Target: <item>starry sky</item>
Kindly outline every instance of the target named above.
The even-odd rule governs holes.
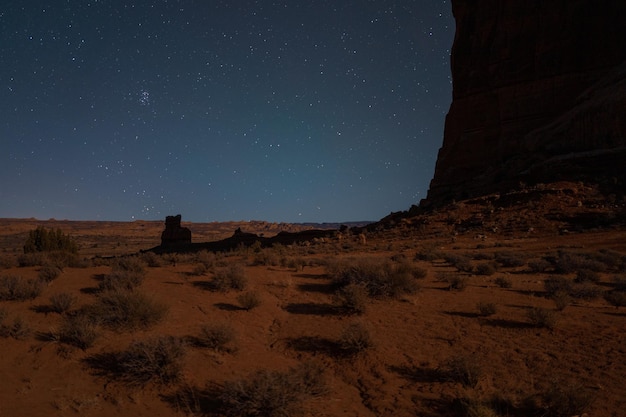
[[[405,210],[425,197],[443,137],[444,120],[451,101],[450,51],[455,28],[449,0],[229,0],[129,1],[99,0],[7,0],[0,7],[0,217],[84,220],[157,220],[179,212],[185,221],[266,220],[276,222],[329,222],[377,220],[394,211]]]

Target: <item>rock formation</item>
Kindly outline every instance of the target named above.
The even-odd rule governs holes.
[[[505,191],[519,186],[520,182],[533,183],[561,180],[581,180],[622,186],[626,180],[626,69],[626,1],[560,0],[545,1],[451,0],[457,27],[452,53],[453,100],[446,120],[443,146],[440,150],[425,206],[442,204],[454,200]]]
[[[161,235],[161,247],[169,247],[178,245],[191,243],[191,233],[190,229],[181,226],[181,222],[182,216],[179,214],[175,216],[166,216],[165,229]]]

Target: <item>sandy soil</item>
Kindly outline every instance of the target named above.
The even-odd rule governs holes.
[[[98,278],[112,270],[108,265],[67,268],[32,301],[0,301],[6,326],[19,317],[31,331],[22,339],[0,338],[0,416],[127,416],[221,415],[213,405],[211,388],[246,376],[259,369],[284,370],[311,359],[323,367],[329,392],[301,403],[301,410],[307,416],[414,416],[467,415],[460,403],[471,401],[493,404],[493,398],[499,398],[498,415],[546,415],[544,396],[552,386],[571,387],[590,394],[594,400],[586,410],[589,416],[622,416],[626,407],[626,309],[613,307],[602,298],[576,299],[562,311],[555,311],[555,301],[544,297],[544,281],[556,272],[531,272],[528,262],[563,251],[592,254],[608,248],[626,257],[626,230],[620,227],[576,233],[555,233],[549,227],[543,233],[455,233],[453,229],[437,228],[433,219],[432,234],[412,225],[369,234],[365,245],[355,237],[312,245],[255,251],[247,250],[217,256],[216,265],[201,275],[194,272],[199,263],[196,257],[165,257],[160,267],[146,267],[147,275],[139,290],[168,305],[168,313],[164,321],[146,330],[116,331],[104,328],[93,346],[83,350],[45,337],[59,327],[61,316],[46,309],[51,295],[66,291],[78,297],[77,307],[94,303]],[[181,382],[168,386],[151,383],[142,388],[132,388],[111,377],[99,375],[85,360],[98,354],[123,350],[131,343],[163,334],[185,338],[197,335],[202,324],[227,322],[236,332],[236,352],[220,352],[187,345]],[[334,293],[324,262],[345,257],[404,259],[428,272],[419,282],[420,291],[395,298],[371,299],[363,315],[349,315],[336,308]],[[214,292],[208,284],[222,267],[235,263],[245,265],[247,290],[259,293],[262,305],[249,311],[239,308],[238,291]],[[439,256],[427,261],[417,259],[433,252],[469,256],[472,266],[494,261],[494,254],[505,252],[524,261],[521,266],[500,266],[492,276],[459,271]],[[362,323],[370,331],[374,346],[354,355],[339,354],[337,344],[343,327],[354,322]],[[465,385],[446,374],[446,365],[453,358],[464,358],[477,369],[478,381],[474,386]],[[127,237],[134,245],[158,243],[159,228],[145,223],[133,224]],[[553,329],[535,327],[528,320],[528,309],[539,306],[555,313],[558,322]],[[613,289],[615,276],[625,272],[606,269],[593,285],[601,292]],[[10,267],[0,271],[0,276],[18,275],[25,279],[37,277],[40,267]],[[454,275],[466,277],[468,285],[464,290],[452,290],[440,278]],[[88,239],[100,247],[99,236],[106,240],[111,228],[90,226]],[[489,317],[478,314],[477,303],[494,303],[497,312]],[[304,269],[281,266],[280,258],[306,260]],[[185,389],[196,394],[194,401],[174,401],[174,394]],[[4,226],[5,236],[9,227],[21,232],[33,224],[15,221]],[[277,265],[256,265],[261,257],[278,259]],[[510,280],[511,288],[496,286],[498,277]],[[12,250],[5,241],[4,256],[12,256]],[[576,273],[559,274],[573,280]]]

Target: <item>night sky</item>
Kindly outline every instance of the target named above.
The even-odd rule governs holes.
[[[449,56],[455,29],[449,0],[351,0],[219,1],[201,0],[161,1],[13,0],[0,4],[0,217],[84,220],[157,220],[179,212],[185,221],[265,220],[279,222],[334,222],[379,219],[393,211],[405,210],[425,197],[443,137],[444,118],[452,99]]]

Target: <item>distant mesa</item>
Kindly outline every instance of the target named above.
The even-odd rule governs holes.
[[[181,222],[182,216],[179,214],[175,216],[166,216],[165,229],[161,235],[161,247],[168,247],[184,245],[191,243],[191,229],[181,226]]]
[[[626,13],[626,1],[600,2],[589,0],[559,0],[536,2],[489,0],[480,1],[452,0],[452,6],[456,24],[456,32],[451,55],[453,98],[446,120],[443,145],[438,154],[435,172],[424,207],[444,205],[449,202],[509,191],[523,183],[527,185],[560,181],[579,181],[598,184],[606,191],[623,194],[626,171],[623,164],[626,159],[626,26],[623,20]]]

